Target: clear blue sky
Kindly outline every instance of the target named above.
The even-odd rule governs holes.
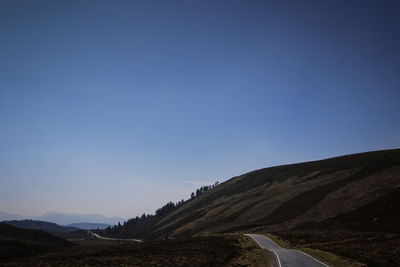
[[[130,217],[153,211],[169,200],[178,201],[203,183],[222,181],[251,170],[281,164],[319,159],[344,154],[400,147],[400,1],[394,1],[169,1],[14,1],[2,0],[0,7],[0,210],[28,215],[35,215],[54,210],[62,212],[94,213]]]

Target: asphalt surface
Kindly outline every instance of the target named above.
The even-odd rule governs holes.
[[[327,267],[328,265],[314,258],[310,255],[298,250],[288,249],[283,248],[279,246],[274,242],[266,236],[255,234],[246,234],[250,237],[257,242],[259,246],[270,251],[275,255],[276,259],[274,266],[283,267]]]
[[[99,239],[105,240],[120,241],[127,241],[142,242],[142,240],[136,239],[126,239],[110,238],[101,236],[96,233],[92,232],[93,231],[88,231],[89,233],[90,234],[95,237]]]

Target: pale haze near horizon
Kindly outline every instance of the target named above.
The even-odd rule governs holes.
[[[264,167],[374,150],[398,148],[400,143],[400,74],[399,2],[393,1],[342,1],[328,2],[312,1],[270,4],[261,1],[4,1],[0,5],[0,181],[0,211],[32,216],[51,211],[70,213],[96,213],[127,218],[152,212],[167,202],[187,199],[196,188]]]

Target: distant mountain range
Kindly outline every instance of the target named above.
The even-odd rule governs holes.
[[[21,220],[25,218],[26,217],[16,214],[12,214],[4,212],[1,212],[0,210],[0,221],[15,220]]]
[[[92,223],[101,224],[114,225],[119,223],[117,222],[122,222],[126,220],[126,219],[119,217],[108,217],[98,214],[68,214],[56,212],[50,212],[42,215],[34,219],[36,219],[51,222],[61,225],[68,225],[76,223]]]
[[[39,230],[50,233],[57,234],[69,233],[82,230],[104,229],[111,225],[107,224],[87,223],[75,223],[65,226],[61,226],[57,224],[44,221],[32,220],[11,220],[9,221],[3,221],[3,223],[16,227],[24,229],[30,229]]]
[[[80,230],[80,229],[76,227],[66,226],[61,226],[54,223],[47,222],[43,221],[29,220],[13,220],[9,221],[4,221],[2,222],[12,226],[24,229],[29,229],[40,230],[45,232],[54,233],[65,233],[72,232]]]
[[[109,225],[114,225],[119,223],[117,222],[122,222],[126,220],[126,219],[119,217],[108,217],[98,214],[69,214],[56,212],[52,212],[46,213],[40,216],[33,216],[29,217],[16,214],[12,214],[3,212],[0,212],[0,221],[21,220],[35,220],[49,222],[54,223],[59,225],[82,224],[95,224],[101,226],[100,228],[106,227]]]

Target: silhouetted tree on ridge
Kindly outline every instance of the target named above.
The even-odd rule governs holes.
[[[129,228],[134,227],[139,224],[143,224],[152,219],[158,217],[165,215],[169,213],[177,207],[199,196],[209,190],[217,186],[218,182],[213,185],[199,187],[196,191],[196,193],[192,192],[190,199],[186,200],[183,199],[175,204],[174,202],[170,201],[160,208],[156,210],[154,215],[150,214],[143,213],[140,217],[138,216],[129,219],[121,224],[119,221],[118,224],[111,227],[109,225],[106,229],[95,231],[109,236],[119,235],[124,232],[129,232]]]

